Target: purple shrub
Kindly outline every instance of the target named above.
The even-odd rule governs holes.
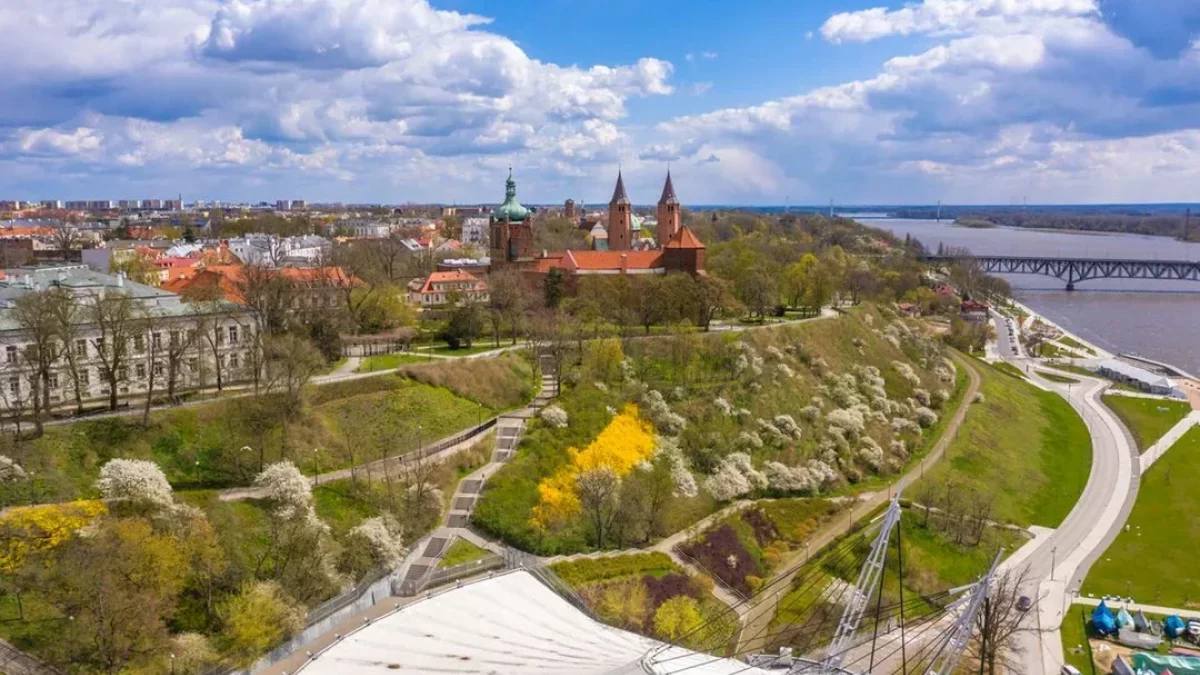
[[[695,560],[718,580],[727,586],[745,595],[750,595],[751,590],[746,580],[747,575],[761,576],[762,572],[757,563],[741,543],[733,527],[727,523],[709,532],[702,540],[685,543],[679,548],[683,553]]]
[[[659,606],[671,598],[682,595],[688,595],[700,599],[700,592],[686,575],[677,573],[669,573],[659,577],[648,575],[643,576],[643,583],[647,589],[648,601],[651,607],[651,613],[657,610]]]
[[[744,522],[752,528],[756,541],[760,547],[765,547],[781,538],[779,533],[775,525],[766,515],[761,509],[754,508],[745,510],[741,516]]]

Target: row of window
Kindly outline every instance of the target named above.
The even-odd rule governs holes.
[[[216,333],[217,345],[232,344],[239,344],[239,326],[234,325]],[[180,343],[181,335],[186,336],[187,344],[195,344],[197,331],[193,328],[184,332],[171,330],[167,333],[169,344],[172,348],[177,347]],[[88,339],[76,339],[73,352],[76,357],[85,359],[89,357]],[[19,347],[15,345],[7,345],[5,349],[5,361],[9,364],[14,364],[18,362]],[[146,352],[146,336],[140,334],[133,337],[133,353],[142,353]],[[163,332],[153,332],[151,336],[151,345],[155,352],[160,351],[163,347]],[[97,355],[104,349],[104,337],[89,340],[95,345]]]
[[[235,352],[220,356],[219,361],[222,368],[235,369],[251,364],[250,352],[240,354]],[[15,401],[21,395],[21,376],[9,376],[8,387],[9,396]],[[89,388],[91,381],[91,368],[82,368],[78,370],[79,385],[81,389]],[[135,379],[145,380],[148,374],[147,363],[141,362],[133,364]],[[60,372],[50,372],[48,379],[49,389],[53,392],[60,388]],[[153,373],[156,379],[166,377],[166,364],[156,361],[153,365]],[[186,364],[188,372],[194,373],[199,371],[200,363],[198,357],[191,357]],[[117,370],[118,380],[123,382],[129,380],[129,367],[123,366]],[[99,382],[104,380],[102,372],[98,370],[97,373]],[[69,382],[70,374],[63,374],[64,378]]]

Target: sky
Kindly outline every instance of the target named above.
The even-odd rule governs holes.
[[[0,56],[6,84],[0,106],[0,199],[131,199],[183,195],[184,200],[492,203],[500,200],[510,165],[523,202],[607,202],[619,168],[634,203],[655,203],[668,167],[684,204],[891,204],[1200,202],[1200,2],[1190,0],[655,0],[0,0]]]

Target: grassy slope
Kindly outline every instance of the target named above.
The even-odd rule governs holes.
[[[914,363],[919,354],[893,347],[875,331],[886,323],[871,309],[863,306],[847,317],[735,334],[697,334],[627,343],[626,354],[632,361],[639,380],[666,394],[679,387],[685,396],[669,405],[688,420],[688,427],[680,439],[682,448],[692,458],[699,481],[721,457],[735,450],[734,441],[739,432],[757,430],[755,419],[791,414],[806,430],[800,442],[782,450],[761,449],[754,452],[756,462],[773,459],[794,465],[814,456],[824,421],[814,427],[803,422],[800,412],[820,390],[818,378],[794,356],[787,357],[797,377],[779,378],[776,363],[766,354],[769,347],[806,353],[811,359],[824,361],[831,372],[844,373],[857,364],[878,366],[886,382],[885,390],[893,400],[905,400],[915,388],[889,365],[896,360]],[[610,384],[605,392],[592,386],[586,373],[579,386],[566,389],[558,402],[568,413],[571,425],[564,429],[550,429],[534,420],[515,458],[489,481],[472,522],[513,546],[547,555],[587,550],[581,527],[571,527],[552,533],[538,532],[529,522],[531,511],[538,501],[537,484],[568,461],[567,447],[585,447],[611,419],[604,407],[620,408],[626,399],[619,384]],[[748,388],[745,381],[733,378],[727,361],[721,359],[737,340],[744,340],[765,357],[764,375],[755,379],[761,389]],[[698,498],[673,500],[666,516],[671,531],[678,530],[716,509],[715,503],[702,491]],[[751,411],[745,422],[714,413],[713,400],[721,395],[734,406]],[[943,425],[939,424],[915,442],[908,438],[913,458],[923,454]],[[886,448],[891,437],[890,427],[879,425],[866,430]],[[925,389],[952,388],[918,368]],[[859,485],[876,485],[875,475],[865,471]]]
[[[1088,608],[1076,605],[1070,608],[1062,623],[1061,630],[1061,636],[1063,651],[1066,663],[1074,666],[1086,675],[1090,675],[1092,671],[1092,665],[1088,654],[1086,620]],[[1077,647],[1082,649],[1076,651]]]
[[[355,372],[370,372],[395,369],[403,365],[426,363],[431,360],[427,357],[410,353],[394,353],[371,356],[364,358]]]
[[[260,449],[267,464],[286,456],[307,473],[330,470],[367,460],[403,452],[473,425],[500,409],[515,407],[533,395],[532,368],[514,354],[501,359],[466,362],[445,362],[413,368],[407,375],[381,375],[312,388],[304,413],[288,424],[286,444],[278,417],[278,402],[271,399],[242,398],[153,412],[150,427],[142,427],[139,417],[109,418],[47,428],[44,437],[2,451],[37,473],[36,494],[39,501],[58,501],[95,494],[92,485],[101,466],[111,458],[122,457],[156,460],[177,489],[205,489],[247,484],[257,470]],[[0,506],[28,499],[28,494],[0,493]],[[416,430],[423,426],[420,440]]]
[[[456,538],[439,563],[438,569],[444,569],[481,559],[487,555],[489,552],[464,539]]]
[[[1122,421],[1130,431],[1137,443],[1139,450],[1143,452],[1152,445],[1176,424],[1190,413],[1192,409],[1189,403],[1181,401],[1169,401],[1110,394],[1103,397],[1104,402]]]
[[[1011,375],[988,368],[981,368],[983,402],[972,405],[960,430],[947,449],[945,458],[929,471],[922,480],[940,485],[949,480],[994,496],[996,501],[992,518],[1024,526],[1034,524],[1052,527],[1057,525],[1070,511],[1086,483],[1091,463],[1090,437],[1082,420],[1061,397],[1038,389]]]
[[[1043,370],[1040,370],[1036,373],[1043,378],[1052,382],[1063,384],[1075,384],[1080,382],[1080,380],[1062,375]]]
[[[1098,597],[1105,594],[1129,595],[1139,602],[1172,607],[1195,607],[1200,601],[1200,585],[1195,574],[1196,553],[1200,544],[1200,518],[1194,517],[1200,508],[1200,428],[1193,428],[1142,476],[1137,500],[1124,529],[1092,568],[1083,586],[1082,594]]]

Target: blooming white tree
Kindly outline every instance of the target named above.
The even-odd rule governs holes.
[[[678,414],[673,412],[660,392],[652,389],[646,392],[641,400],[646,414],[660,432],[667,435],[675,436],[681,433],[685,429],[687,424],[685,418]]]
[[[21,466],[14,460],[6,456],[0,454],[0,484],[20,481],[27,479],[27,474]]]
[[[775,461],[769,461],[764,464],[764,473],[771,488],[783,492],[803,492],[810,493],[816,491],[820,479],[807,467],[790,467]]]
[[[275,515],[283,520],[316,519],[313,502],[312,489],[309,481],[291,461],[285,461],[269,465],[255,478],[255,485],[265,490],[267,499],[274,504]]]
[[[735,409],[729,401],[722,397],[716,397],[713,402],[714,406],[723,414],[727,416],[733,416],[735,413]]]
[[[851,409],[836,409],[826,414],[826,421],[833,427],[839,428],[853,435],[861,434],[865,426],[865,420],[863,415],[860,411]]]
[[[949,399],[950,395],[945,389],[939,389],[933,393],[933,403],[937,408],[942,408]]]
[[[817,405],[810,405],[803,408],[800,412],[801,417],[809,423],[814,423],[820,418],[821,410]]]
[[[389,516],[374,516],[366,519],[350,530],[349,535],[352,539],[359,540],[369,548],[376,560],[385,565],[391,567],[396,565],[403,559],[404,551],[400,529],[393,519]]]
[[[890,364],[903,378],[907,380],[915,387],[920,386],[921,382],[919,377],[914,371],[911,366],[906,363],[898,361],[894,361]]]
[[[859,456],[871,466],[874,470],[879,471],[883,464],[884,455],[882,449],[876,441],[870,437],[863,437],[859,451]]]
[[[913,390],[913,398],[917,400],[922,406],[930,407],[932,399],[930,393],[924,389],[918,388]]]
[[[104,499],[117,500],[127,500],[139,504],[165,508],[171,507],[174,502],[170,484],[159,466],[154,461],[117,458],[109,461],[102,467],[96,485]]]
[[[919,425],[926,428],[933,426],[938,421],[938,415],[933,411],[925,407],[919,407],[914,411],[914,415]]]
[[[539,416],[547,425],[556,428],[564,428],[568,426],[569,422],[568,412],[556,405],[551,405],[544,408],[540,411]]]
[[[744,453],[737,452],[729,455],[718,465],[716,472],[705,481],[705,488],[717,501],[726,501],[748,493],[756,489],[764,489],[769,486],[766,476],[753,468],[750,456]]]
[[[781,414],[774,417],[774,424],[780,431],[798,441],[802,435],[802,430],[791,415]]]

